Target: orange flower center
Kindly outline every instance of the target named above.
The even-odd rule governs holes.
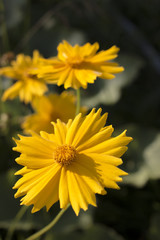
[[[37,79],[36,74],[32,74],[27,71],[25,72],[23,72],[24,77],[33,79]]]
[[[61,164],[64,165],[68,165],[72,163],[76,158],[77,153],[74,147],[73,147],[69,145],[64,145],[57,147],[57,149],[56,149],[54,154],[54,158],[56,162]]]
[[[76,56],[77,57],[70,57],[67,59],[67,63],[73,68],[77,68],[80,67],[80,66],[82,63],[84,59],[80,57]]]

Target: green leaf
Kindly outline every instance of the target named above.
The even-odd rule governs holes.
[[[160,178],[160,162],[159,158],[160,154],[160,133],[159,133],[154,129],[145,128],[136,126],[137,125],[125,127],[128,129],[128,135],[133,137],[133,142],[129,145],[129,149],[126,155],[127,155],[127,160],[125,160],[126,164],[126,170],[129,174],[130,175],[123,179],[126,183],[134,185],[138,187],[140,187],[144,186],[149,179],[156,179]]]

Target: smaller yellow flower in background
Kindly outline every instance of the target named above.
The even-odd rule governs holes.
[[[33,59],[29,56],[25,56],[24,54],[18,54],[16,60],[11,62],[11,66],[0,68],[0,75],[4,75],[4,76],[12,78],[15,80],[17,80],[15,84],[5,91],[2,97],[3,102],[4,101],[8,99],[13,99],[18,96],[19,96],[20,100],[26,102],[24,103],[28,103],[31,102],[34,97],[43,95],[48,89],[44,81],[45,80],[39,79],[35,75],[30,73],[31,69],[36,69],[39,64],[39,60],[40,56],[39,52],[35,50],[33,53]]]
[[[103,188],[111,188],[120,189],[116,182],[121,182],[123,178],[119,177],[128,174],[117,167],[122,163],[121,157],[127,149],[126,145],[133,139],[126,136],[126,131],[116,137],[111,137],[113,130],[112,125],[104,127],[107,118],[107,114],[101,115],[101,108],[96,113],[94,108],[87,116],[83,117],[81,113],[76,116],[73,120],[70,119],[66,124],[58,120],[54,124],[54,134],[49,134],[43,131],[39,135],[33,132],[31,136],[19,136],[20,140],[15,140],[17,146],[12,149],[21,153],[20,157],[16,159],[16,162],[24,167],[15,174],[18,175],[22,175],[13,188],[18,190],[14,197],[19,197],[23,196],[21,200],[21,205],[34,205],[31,213],[38,211],[43,207],[46,206],[47,212],[53,204],[59,200],[60,204],[60,208],[66,208],[69,202],[70,203],[77,216],[81,208],[87,210],[89,204],[96,206],[96,193],[104,195],[107,191]]]
[[[65,89],[71,87],[75,89],[82,87],[86,89],[88,83],[94,83],[97,77],[105,79],[111,79],[115,77],[114,74],[117,73],[122,72],[124,69],[117,64],[109,61],[117,57],[118,50],[120,49],[114,46],[104,51],[97,52],[99,48],[99,44],[95,42],[92,46],[89,42],[82,46],[77,45],[71,46],[67,41],[63,41],[63,43],[60,43],[58,47],[58,56],[50,59],[42,59],[43,65],[37,71],[33,71],[38,77],[43,78],[49,83],[54,83],[59,86],[64,84]]]
[[[26,117],[24,123],[22,124],[22,128],[23,128],[25,133],[29,133],[31,129],[33,131],[34,131],[38,133],[43,130],[49,133],[53,133],[53,127],[51,123],[52,121],[54,122],[58,119],[66,123],[70,118],[74,118],[76,109],[75,100],[76,102],[75,94],[74,96],[71,92],[67,92],[65,91],[59,95],[57,94],[50,94],[47,96],[38,97],[33,100],[31,104],[35,112],[35,113],[31,115]],[[87,108],[83,107],[79,110],[83,113],[87,112]]]

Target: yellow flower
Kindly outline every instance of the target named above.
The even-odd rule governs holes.
[[[53,130],[53,127],[51,123],[53,120],[54,122],[58,119],[66,123],[70,118],[74,118],[76,109],[75,102],[76,98],[75,97],[72,93],[64,92],[60,95],[56,94],[49,94],[48,96],[44,96],[37,98],[34,99],[32,103],[33,108],[36,113],[26,117],[24,123],[22,124],[22,128],[23,128],[25,133],[29,133],[31,129],[32,130],[38,133],[42,130],[52,134]],[[81,107],[81,112],[85,113],[87,109],[83,107],[82,109]]]
[[[33,54],[33,58],[29,57],[31,56],[26,56],[22,54],[17,55],[17,56],[16,60],[11,62],[11,66],[2,68],[0,70],[0,75],[3,75],[14,79],[17,80],[15,84],[5,91],[2,97],[3,102],[4,101],[8,99],[13,99],[18,96],[19,96],[20,100],[25,102],[26,103],[32,101],[33,97],[36,96],[40,96],[44,94],[48,89],[43,79],[38,79],[35,75],[30,73],[31,70],[36,69],[39,64],[39,60],[40,56],[38,51],[34,51]]]
[[[86,45],[80,46],[79,45],[71,46],[68,42],[64,41],[58,45],[58,56],[54,58],[48,59],[43,59],[43,66],[34,72],[41,78],[42,77],[49,83],[55,83],[59,86],[63,84],[65,89],[71,87],[77,89],[81,87],[86,88],[88,83],[94,83],[97,77],[104,79],[111,79],[115,77],[113,73],[118,73],[124,71],[123,67],[118,66],[118,63],[108,62],[116,57],[119,50],[116,46],[113,46],[107,50],[96,53],[99,48],[99,44],[95,43],[92,45],[89,43],[84,44]]]
[[[67,124],[66,124],[57,119],[57,123],[53,123],[54,127],[54,134],[49,134],[42,131],[39,135],[33,132],[32,136],[19,136],[21,140],[15,140],[17,146],[13,149],[21,153],[20,157],[16,159],[16,162],[24,167],[15,174],[22,175],[13,188],[18,189],[15,198],[23,196],[21,200],[21,205],[34,205],[31,213],[38,211],[46,205],[47,212],[53,204],[59,200],[60,204],[60,208],[66,208],[69,202],[70,203],[77,216],[81,208],[87,210],[89,204],[96,206],[96,200],[95,195],[96,193],[104,195],[106,192],[105,187],[119,189],[119,187],[116,182],[120,182],[123,180],[120,176],[128,174],[116,166],[122,164],[121,157],[127,149],[126,145],[133,139],[126,136],[126,131],[116,137],[111,137],[113,130],[112,126],[108,126],[104,127],[107,118],[107,114],[101,115],[101,108],[96,113],[94,108],[87,116],[83,117],[82,118],[81,113],[76,116],[74,120],[69,120]]]

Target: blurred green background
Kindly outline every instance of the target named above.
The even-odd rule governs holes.
[[[89,240],[160,240],[160,234],[160,141],[160,0],[136,0],[132,1],[122,0],[74,0],[70,1],[58,0],[0,0],[0,63],[2,67],[9,63],[12,54],[24,53],[30,55],[34,49],[38,49],[44,57],[49,57],[57,54],[57,45],[64,39],[73,44],[79,44],[99,42],[101,49],[106,49],[114,45],[120,46],[120,53],[117,61],[126,68],[123,73],[117,74],[116,78],[110,81],[98,79],[95,83],[90,85],[86,91],[82,91],[82,102],[90,108],[102,106],[104,112],[109,112],[108,124],[113,124],[117,134],[124,129],[128,129],[128,136],[132,136],[134,140],[129,146],[129,151],[123,156],[124,163],[122,168],[129,172],[129,176],[125,177],[120,191],[114,190],[108,190],[107,196],[97,196],[98,208],[90,207],[87,212],[81,211],[80,216],[77,218],[72,210],[68,210],[54,229],[41,238],[47,240],[53,239],[58,240],[64,239]],[[14,173],[18,167],[14,160],[19,155],[12,151],[13,142],[12,137],[21,132],[20,124],[23,117],[31,112],[30,107],[16,100],[0,103],[0,240],[5,239],[7,231],[19,209],[19,199],[14,199],[12,187],[16,180]],[[34,214],[30,214],[30,208],[16,226],[12,239],[22,240],[52,220],[59,210],[58,202],[51,209],[48,214],[43,210]],[[11,85],[11,79],[1,78],[0,94]],[[63,88],[53,87],[54,91],[61,92]]]

